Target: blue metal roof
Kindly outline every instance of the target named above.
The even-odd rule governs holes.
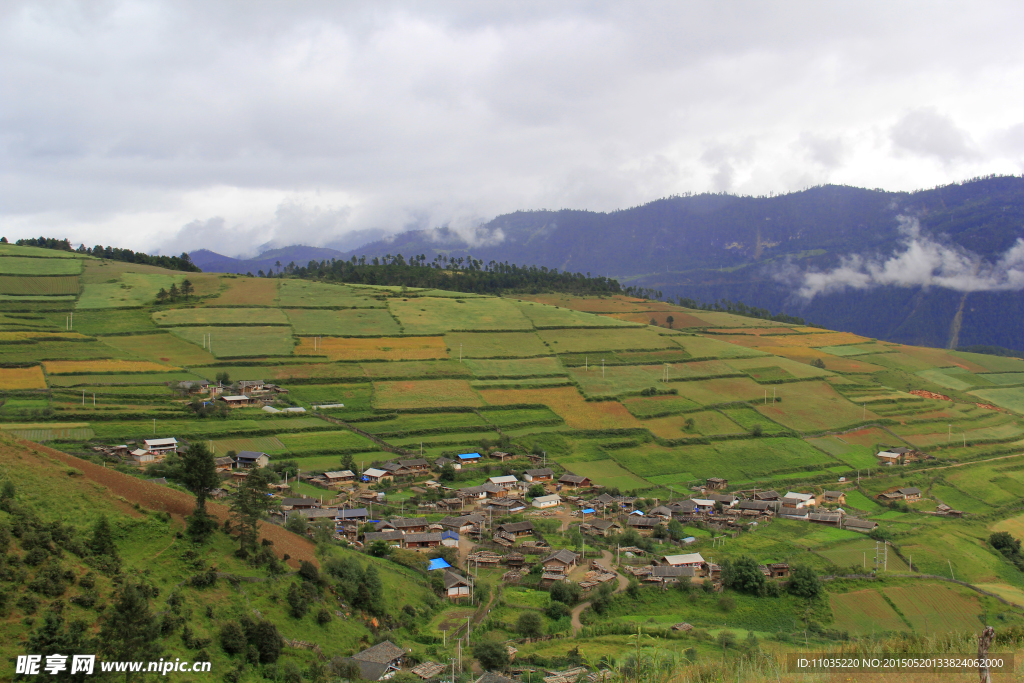
[[[590,508],[582,510],[583,515],[584,514],[592,514],[596,512],[594,509]]]
[[[428,571],[433,571],[433,570],[450,568],[452,566],[442,558],[437,558],[428,561]]]
[[[457,456],[461,459],[472,459],[479,458],[482,456],[478,453],[469,453],[465,454],[460,454]]]

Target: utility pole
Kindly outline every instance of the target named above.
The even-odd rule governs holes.
[[[602,357],[602,379],[606,378],[605,377],[605,369],[604,360]]]
[[[463,344],[461,342],[460,344],[460,357],[459,361],[461,364],[462,360],[462,348]]]
[[[156,431],[156,418],[154,418],[153,421],[153,433],[155,437]]]
[[[951,440],[951,423],[949,423],[948,426],[948,435],[947,442],[948,444]]]

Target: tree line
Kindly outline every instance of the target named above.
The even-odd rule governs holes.
[[[277,270],[258,271],[260,277],[293,277],[341,283],[412,287],[484,294],[494,294],[504,292],[526,292],[557,291],[580,295],[622,294],[624,290],[615,279],[534,266],[520,266],[506,262],[491,261],[486,263],[470,256],[454,258],[440,255],[429,261],[423,254],[406,259],[400,254],[382,257],[353,257],[349,260],[312,260],[303,267],[292,262],[283,267],[278,261]]]
[[[143,252],[137,252],[127,249],[99,245],[89,248],[82,244],[76,249],[72,247],[70,240],[45,237],[18,239],[15,245],[24,246],[30,246],[89,255],[98,258],[155,266],[173,270],[192,272],[203,272],[193,264],[188,254],[184,252],[179,256],[150,255]]]

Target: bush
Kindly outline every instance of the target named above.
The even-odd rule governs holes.
[[[541,616],[537,612],[531,611],[524,611],[518,618],[516,624],[516,631],[525,638],[536,638],[543,634],[543,621]]]
[[[229,655],[233,655],[241,653],[245,651],[247,646],[246,636],[240,624],[235,621],[228,621],[223,624],[220,630],[219,638],[222,649]]]
[[[765,595],[766,579],[755,560],[747,556],[742,556],[733,560],[726,560],[722,566],[722,580],[725,587],[753,595]]]
[[[568,616],[571,614],[570,608],[564,603],[557,601],[552,601],[549,605],[545,612],[547,617],[555,621]]]
[[[790,579],[787,584],[787,588],[788,592],[799,597],[811,599],[816,598],[821,592],[821,583],[817,576],[816,572],[808,566],[801,565],[793,568]]]
[[[553,584],[549,590],[552,600],[556,600],[567,605],[575,605],[579,600],[581,594],[581,590],[578,584],[568,581],[558,581]]]
[[[720,597],[718,603],[719,607],[722,611],[727,613],[732,611],[736,606],[735,600],[730,596],[724,595]]]
[[[325,609],[322,609],[318,611],[316,618],[317,624],[321,626],[325,626],[331,622],[333,618],[329,610]]]
[[[485,671],[503,670],[509,665],[509,655],[505,646],[499,642],[493,641],[483,641],[476,643],[473,647],[473,654]]]

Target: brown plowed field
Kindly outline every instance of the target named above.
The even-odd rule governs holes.
[[[83,472],[86,478],[103,486],[113,494],[152,510],[168,512],[183,518],[191,513],[194,505],[194,498],[188,494],[153,483],[147,482],[89,462],[65,453],[24,441],[18,441],[28,452],[40,452],[55,458]],[[273,541],[275,549],[279,555],[289,554],[289,566],[297,568],[301,559],[319,565],[314,555],[314,544],[274,524],[261,523],[261,537]],[[222,523],[230,515],[228,506],[210,501],[207,505],[208,511]]]

